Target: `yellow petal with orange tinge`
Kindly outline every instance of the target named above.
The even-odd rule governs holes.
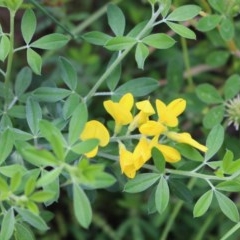
[[[159,122],[155,122],[157,121],[149,120],[151,121],[148,121],[140,126],[139,130],[140,132],[141,133],[147,136],[152,136],[159,135],[165,131],[166,131],[166,127],[162,126],[164,125]]]
[[[167,137],[177,142],[182,143],[188,144],[202,151],[202,152],[206,152],[208,149],[207,147],[199,143],[195,140],[193,139],[189,133],[179,133],[173,132],[169,132],[165,134],[167,135]]]
[[[179,161],[181,160],[181,156],[179,152],[176,149],[166,145],[158,144],[159,145],[154,146],[160,150],[163,155],[165,159],[166,162],[174,163]]]
[[[105,126],[100,122],[95,120],[91,120],[86,123],[83,131],[80,136],[80,139],[85,140],[91,139],[95,138],[99,140],[99,145],[101,146],[105,146],[109,143],[110,137],[109,133]]]
[[[174,115],[177,117],[178,116],[185,110],[186,106],[186,100],[182,99],[183,98],[179,98],[174,100],[170,103],[169,103],[167,107],[168,111],[169,111]]]

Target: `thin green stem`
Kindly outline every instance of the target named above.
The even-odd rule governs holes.
[[[10,10],[10,30],[9,34],[10,46],[9,55],[8,53],[7,67],[5,75],[5,84],[4,88],[5,94],[5,108],[7,108],[8,102],[9,89],[10,87],[11,75],[13,59],[14,49],[14,20],[16,11]]]
[[[171,230],[175,220],[178,215],[179,212],[183,205],[183,201],[182,200],[178,200],[178,201],[173,210],[173,211],[168,219],[167,223],[159,240],[166,240],[170,231]],[[188,188],[191,190],[194,185],[196,181],[197,180],[193,178],[189,181],[188,186]]]
[[[122,52],[120,52],[120,53],[116,59],[111,65],[104,73],[95,84],[89,92],[85,97],[84,99],[86,103],[94,94],[95,94],[97,90],[101,85],[107,78],[112,72],[116,67],[125,57],[135,45],[133,45],[129,47]],[[146,25],[142,30],[136,37],[136,39],[140,39],[148,30],[152,28],[155,22],[159,15],[162,10],[160,7],[152,16],[148,23]]]
[[[207,230],[215,217],[216,214],[214,213],[210,214],[209,215],[205,221],[204,222],[200,229],[198,230],[197,234],[194,238],[194,240],[202,240],[206,238],[206,234],[205,236]]]
[[[28,45],[24,45],[24,46],[19,47],[15,49],[14,48],[14,53],[21,50],[27,49],[29,46]]]
[[[193,78],[192,80],[191,72],[191,68],[190,64],[189,55],[188,51],[187,42],[185,38],[181,37],[181,42],[183,53],[183,58],[186,69],[186,74],[188,85],[189,90],[192,90],[194,87]]]
[[[240,228],[240,222],[239,222],[231,228],[220,240],[226,240],[227,239]]]

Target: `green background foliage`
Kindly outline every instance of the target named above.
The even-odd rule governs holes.
[[[177,239],[239,239],[239,212],[240,170],[239,131],[229,124],[226,115],[227,103],[240,93],[240,44],[238,40],[240,32],[239,18],[240,0],[189,0],[108,1],[47,0],[43,1],[0,0],[0,174],[0,239],[35,240],[84,239],[135,239]],[[121,172],[118,159],[117,141],[114,135],[108,147],[91,160],[84,155],[100,144],[98,139],[83,140],[79,138],[87,121],[93,119],[100,121],[112,132],[115,124],[103,108],[103,100],[111,99],[117,101],[128,92],[132,93],[136,101],[161,99],[166,104],[179,97],[187,100],[187,109],[180,119],[179,129],[190,133],[195,139],[209,147],[205,155],[183,143],[170,143],[182,154],[182,160],[176,164],[166,163],[162,153],[155,148],[152,149],[152,158],[133,179],[127,179]],[[135,145],[134,138],[126,142],[131,149]]]

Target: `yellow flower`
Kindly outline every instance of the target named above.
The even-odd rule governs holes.
[[[84,141],[84,140],[93,139],[98,139],[99,141],[99,146],[103,147],[107,145],[109,142],[110,138],[109,133],[105,126],[100,122],[95,120],[91,120],[86,123],[83,131],[80,136],[80,139]],[[96,156],[96,155],[98,151],[98,146],[96,146],[93,150],[85,154],[86,156],[90,158]]]
[[[177,142],[182,143],[188,144],[202,151],[202,152],[206,152],[208,149],[207,147],[199,143],[195,140],[193,139],[189,133],[178,133],[169,131],[169,132],[166,133],[166,136],[171,139]]]
[[[159,117],[158,121],[165,125],[169,127],[176,127],[178,124],[178,119],[177,117],[185,110],[186,106],[186,102],[184,99],[180,98],[173,100],[172,102],[167,105],[161,101],[157,99],[156,101],[156,105],[158,116]]]
[[[154,136],[158,135],[158,136],[167,130],[167,128],[161,123],[156,121],[150,120],[140,126],[139,130],[140,132],[141,133],[147,136]]]
[[[112,116],[115,121],[115,131],[113,132],[117,133],[120,131],[122,126],[125,125],[130,124],[128,123],[132,122],[133,118],[131,111],[134,101],[133,96],[131,93],[127,93],[121,98],[119,102],[114,102],[111,100],[104,101],[104,107],[108,113]]]
[[[129,152],[131,151],[126,150],[125,146],[122,144],[120,144],[119,147],[119,158],[121,170],[126,176],[130,178],[134,178],[136,174],[136,170],[133,159],[133,153]]]
[[[180,155],[179,151],[172,147],[158,143],[158,140],[159,136],[155,136],[151,141],[151,147],[156,147],[163,155],[166,162],[174,163],[180,161],[181,159],[181,153]]]
[[[122,143],[120,143],[119,148],[119,155],[121,171],[128,177],[130,178],[134,178],[136,174],[136,171],[140,169],[151,157],[151,147],[152,147],[149,141],[144,137],[142,137],[139,141],[133,152],[128,151]]]
[[[137,145],[134,150],[133,155],[133,159],[136,170],[140,169],[151,157],[151,149],[152,147],[150,142],[144,137],[142,137],[139,141]]]
[[[129,126],[129,131],[133,131],[133,130],[149,120],[149,116],[153,115],[155,112],[155,111],[152,106],[149,100],[145,100],[143,101],[137,102],[136,105],[137,109],[141,110],[140,111],[134,118],[130,125]]]

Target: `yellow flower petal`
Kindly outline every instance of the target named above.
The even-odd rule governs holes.
[[[149,116],[155,113],[155,111],[152,106],[149,100],[146,100],[138,102],[136,104],[137,109],[138,109]]]
[[[123,144],[120,144],[119,147],[119,158],[121,170],[126,176],[130,178],[134,178],[136,174],[136,171],[135,166],[133,160],[133,154],[127,150]]]
[[[151,157],[151,143],[144,137],[142,137],[139,141],[137,145],[134,150],[133,155],[134,163],[136,170],[140,169],[146,161],[147,162]]]
[[[150,136],[159,135],[165,131],[166,131],[166,127],[162,126],[164,125],[159,122],[155,122],[157,121],[149,120],[151,121],[148,121],[140,126],[139,130],[140,132],[141,133],[145,135]]]
[[[87,153],[85,153],[85,156],[89,158],[92,158],[96,156],[98,151],[98,147],[97,145],[94,149]]]
[[[190,145],[204,152],[205,152],[209,149],[207,147],[199,143],[195,140],[193,139],[189,133],[181,133],[171,132],[167,132],[166,134],[168,138],[169,138],[177,142],[181,143],[185,143]]]
[[[83,131],[80,136],[80,139],[84,140],[91,139],[95,138],[99,140],[99,145],[102,146],[106,146],[109,142],[110,138],[109,133],[105,126],[100,122],[95,120],[91,120],[86,123]]]
[[[174,115],[177,117],[178,116],[185,110],[186,106],[186,100],[182,99],[183,98],[179,98],[174,100],[169,104],[168,105],[167,107],[168,111],[169,111]]]
[[[119,102],[114,102],[111,100],[104,101],[104,107],[106,110],[112,117],[115,121],[119,129],[120,127],[119,126],[124,125],[126,125],[133,121],[133,117],[131,111],[132,107],[134,102],[132,94],[128,93],[129,94],[126,94],[121,98]]]
[[[185,109],[186,105],[186,101],[183,99],[179,98],[174,100],[169,104],[166,106],[163,102],[158,99],[156,101],[156,106],[159,119],[157,120],[167,126],[172,127],[176,127],[178,124],[178,118],[177,118]]]
[[[123,108],[128,111],[131,111],[132,108],[134,103],[134,99],[132,94],[130,93],[128,93],[124,95],[123,96],[120,100],[119,103],[121,106]]]
[[[162,153],[164,157],[166,162],[174,163],[179,161],[181,160],[181,156],[179,152],[176,149],[166,145],[158,144],[154,147],[157,147],[161,153]]]

